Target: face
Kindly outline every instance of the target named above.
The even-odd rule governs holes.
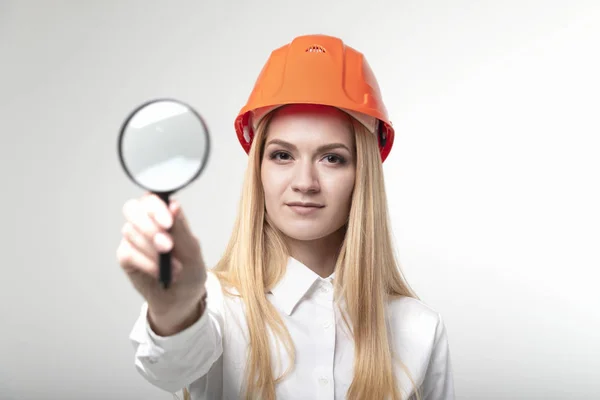
[[[339,230],[347,221],[349,213],[355,177],[355,148],[354,137],[350,129],[349,117],[341,111],[334,108],[304,105],[293,105],[277,110],[270,124],[265,143],[261,169],[261,178],[265,196],[266,212],[277,228],[290,238],[304,241],[321,239]]]

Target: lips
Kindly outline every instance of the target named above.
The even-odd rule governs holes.
[[[286,204],[295,214],[306,217],[317,214],[320,209],[321,209],[325,206],[319,203],[305,202],[293,202]]]
[[[292,203],[287,203],[288,206],[293,207],[297,207],[316,208],[322,208],[325,206],[323,205],[318,203],[308,202],[290,202]]]

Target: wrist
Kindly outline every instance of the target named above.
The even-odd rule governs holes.
[[[199,300],[194,301],[191,305],[187,305],[182,307],[172,307],[170,311],[164,312],[157,312],[153,307],[149,306],[148,309],[147,319],[151,329],[155,333],[159,336],[165,337],[174,335],[190,327],[201,318],[205,310],[207,294],[204,291]]]

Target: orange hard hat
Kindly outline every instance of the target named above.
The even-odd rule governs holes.
[[[235,120],[234,124],[237,136],[245,152],[249,152],[256,127],[261,118],[276,108],[289,104],[316,104],[336,107],[348,113],[366,126],[378,139],[382,163],[387,157],[394,142],[394,130],[388,118],[387,110],[383,102],[378,83],[364,55],[356,50],[344,44],[340,38],[324,35],[306,35],[297,37],[290,43],[274,50],[261,71],[246,104],[240,111]]]

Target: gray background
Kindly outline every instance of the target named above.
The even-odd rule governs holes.
[[[202,179],[178,195],[200,240],[210,266],[222,254],[234,220],[246,158],[234,135],[233,122],[271,50],[306,32],[339,35],[349,44],[365,53],[377,76],[398,135],[385,169],[394,232],[405,274],[423,300],[443,314],[448,328],[459,399],[600,399],[599,296],[600,189],[599,185],[600,1],[301,1],[227,1],[0,1],[0,115],[2,163],[2,283],[0,309],[0,399],[168,399],[170,395],[149,385],[136,373],[128,336],[142,301],[118,267],[115,254],[123,221],[121,208],[126,199],[142,194],[121,172],[116,153],[117,129],[131,109],[151,98],[169,96],[191,103],[207,120],[214,144],[210,162]]]

